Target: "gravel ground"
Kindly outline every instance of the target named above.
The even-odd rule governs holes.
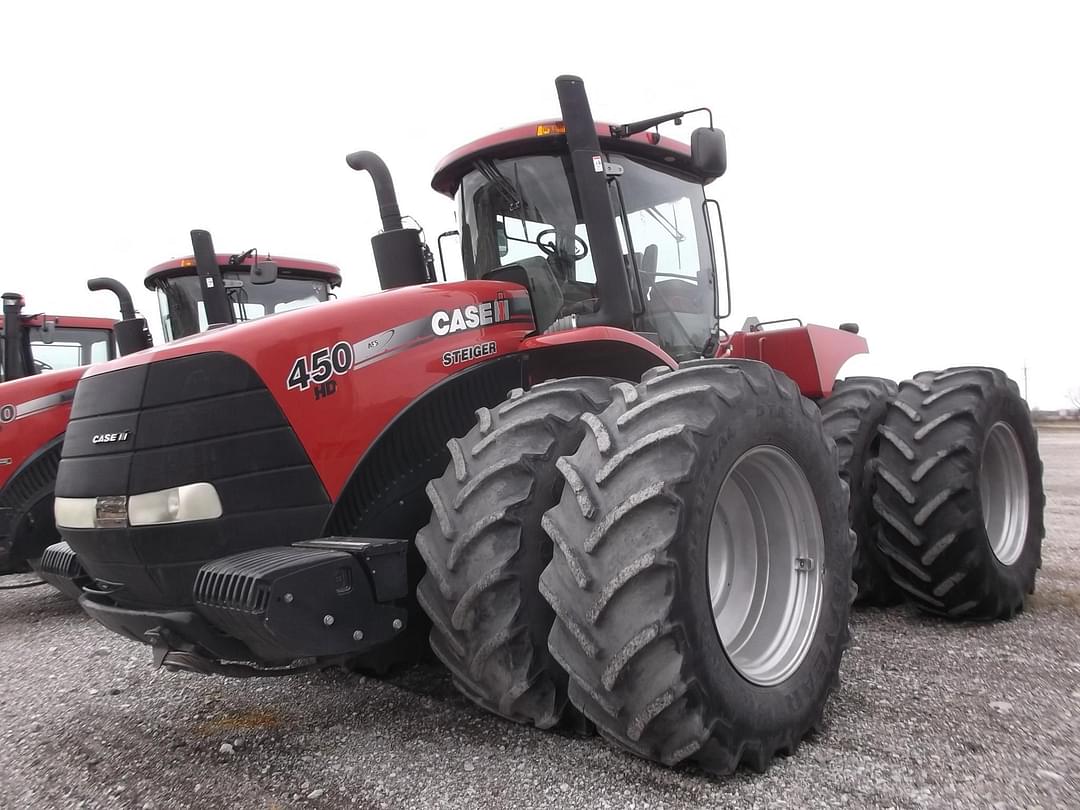
[[[148,649],[114,636],[85,617],[72,603],[45,588],[0,592],[0,807],[530,807],[587,808],[766,807],[1026,808],[1080,807],[1080,431],[1047,431],[1041,438],[1048,498],[1047,535],[1037,593],[1016,621],[988,626],[950,624],[921,616],[909,608],[857,611],[853,618],[854,644],[844,661],[844,686],[828,707],[826,732],[760,775],[743,771],[720,782],[690,770],[669,771],[620,753],[598,739],[574,739],[515,726],[473,708],[435,667],[417,668],[388,682],[331,672],[274,680],[229,680],[152,670]]]

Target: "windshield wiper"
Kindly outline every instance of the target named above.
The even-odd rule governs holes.
[[[686,240],[686,236],[672,223],[657,210],[653,206],[643,210],[645,210],[674,240],[680,243]]]
[[[525,204],[517,189],[494,165],[489,159],[475,163],[477,169],[486,180],[491,183],[508,204],[509,212],[525,211]]]

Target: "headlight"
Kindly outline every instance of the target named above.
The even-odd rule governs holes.
[[[75,498],[55,497],[54,502],[54,512],[55,522],[58,527],[77,529],[91,529],[96,527],[96,498]]]
[[[184,522],[219,518],[223,512],[219,496],[212,484],[203,482],[130,496],[103,496],[87,498],[68,498],[58,497],[54,499],[54,515],[58,527],[77,529],[102,529]]]
[[[223,514],[219,497],[213,485],[209,483],[195,483],[153,492],[130,496],[128,500],[128,523],[133,526],[183,522],[218,518]]]

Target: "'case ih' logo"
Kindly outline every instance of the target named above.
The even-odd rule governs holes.
[[[431,321],[432,330],[436,336],[444,336],[449,334],[507,321],[510,319],[509,299],[498,299],[447,311],[438,311],[433,314]]]
[[[129,437],[129,431],[122,431],[111,433],[95,434],[91,439],[93,445],[126,441]]]

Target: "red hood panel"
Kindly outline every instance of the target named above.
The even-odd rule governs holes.
[[[24,463],[46,444],[61,435],[65,431],[75,386],[85,369],[77,368],[50,372],[0,384],[0,488],[4,485]]]
[[[465,281],[456,283],[417,286],[335,301],[215,330],[92,367],[87,375],[97,375],[145,363],[205,352],[227,352],[244,360],[255,370],[272,393],[308,453],[331,497],[337,496],[359,458],[395,416],[430,387],[469,366],[518,350],[523,339],[535,330],[526,291],[516,284],[490,281]]]

